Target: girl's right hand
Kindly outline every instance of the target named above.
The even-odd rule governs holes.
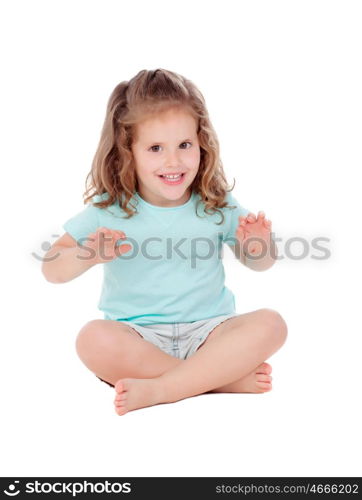
[[[93,255],[92,260],[94,260],[95,264],[111,262],[116,258],[132,249],[132,245],[126,244],[116,246],[117,241],[120,239],[126,239],[126,236],[124,232],[106,228],[107,227],[100,227],[94,232],[89,234],[84,245],[88,250],[88,258],[89,256],[89,249],[91,249]]]

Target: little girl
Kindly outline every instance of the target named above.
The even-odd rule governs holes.
[[[271,390],[271,366],[264,362],[284,344],[287,333],[286,323],[278,312],[265,308],[243,314],[236,314],[234,295],[224,284],[224,268],[221,260],[223,244],[227,243],[240,263],[256,271],[268,269],[276,260],[276,246],[271,236],[271,223],[262,211],[256,216],[240,205],[228,188],[219,153],[218,139],[210,120],[203,96],[191,81],[176,73],[163,69],[143,70],[131,79],[117,85],[109,98],[104,125],[90,173],[91,181],[84,200],[92,202],[64,224],[65,234],[55,242],[45,256],[42,271],[48,281],[62,283],[72,280],[94,265],[103,264],[104,275],[103,288],[98,306],[105,318],[90,321],[81,328],[76,341],[76,349],[81,360],[99,379],[115,388],[115,410],[118,415],[143,407],[175,401],[207,392],[262,393]]]

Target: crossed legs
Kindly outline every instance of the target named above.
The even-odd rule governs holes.
[[[116,390],[116,412],[120,415],[137,408],[175,401],[207,392],[265,392],[270,384],[271,366],[262,362],[267,359],[284,344],[287,333],[287,327],[282,317],[275,311],[268,309],[261,309],[231,318],[217,326],[195,353],[184,361],[168,355],[152,344],[146,341],[130,327],[119,322],[103,320],[94,320],[86,324],[79,333],[76,344],[77,353],[86,366],[102,379],[114,385]],[[246,390],[251,381],[251,376],[255,387],[257,375],[260,389]]]

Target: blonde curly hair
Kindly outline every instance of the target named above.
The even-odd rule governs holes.
[[[228,206],[225,200],[226,193],[232,190],[236,184],[229,190],[219,153],[219,141],[210,120],[203,95],[192,82],[179,74],[165,69],[160,68],[155,70],[142,70],[129,81],[123,81],[115,87],[108,101],[105,119],[97,149],[89,172],[86,178],[85,204],[96,195],[108,194],[108,198],[92,204],[97,207],[105,208],[118,201],[120,208],[127,213],[127,219],[133,216],[137,211],[130,208],[129,203],[138,187],[138,183],[131,146],[135,136],[136,124],[145,119],[172,108],[181,106],[193,116],[198,124],[197,134],[200,147],[200,163],[198,172],[189,188],[200,195],[206,213],[220,212],[223,223],[224,217],[219,209]]]

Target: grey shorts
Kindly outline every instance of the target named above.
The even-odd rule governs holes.
[[[212,318],[192,322],[174,323],[161,323],[141,326],[132,322],[121,322],[129,326],[135,330],[146,340],[158,347],[166,353],[180,359],[186,359],[194,354],[201,345],[216,326],[233,317],[240,316],[236,313],[224,315],[218,316]],[[112,387],[114,386],[101,379],[100,379]]]

